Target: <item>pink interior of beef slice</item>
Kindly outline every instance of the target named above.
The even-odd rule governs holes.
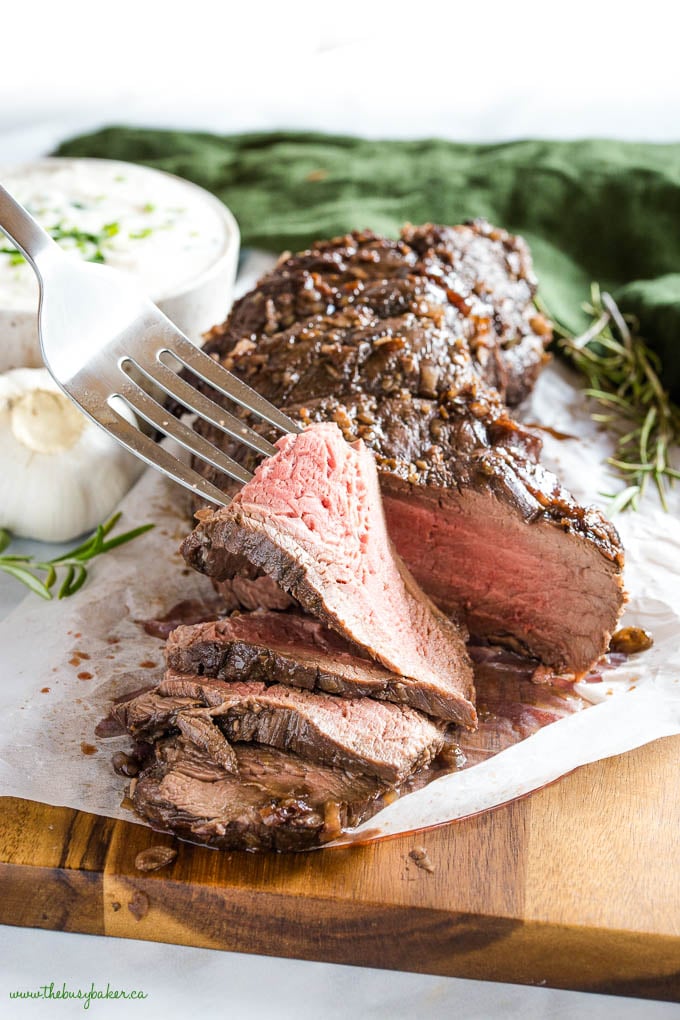
[[[445,724],[433,721],[408,707],[359,699],[342,699],[321,693],[255,682],[225,682],[218,680],[169,672],[158,687],[139,696],[122,709],[130,733],[137,739],[157,739],[177,730],[229,772],[236,772],[232,743],[253,742],[292,751],[319,763],[377,776],[391,783],[399,782],[431,761],[443,746]]]
[[[493,494],[469,490],[436,498],[425,490],[410,491],[396,485],[391,492],[384,491],[384,505],[391,537],[416,579],[443,609],[461,613],[470,631],[477,637],[518,648],[561,671],[582,673],[606,650],[625,598],[619,564],[604,557],[598,545],[575,533],[560,530],[541,517],[531,523]],[[453,586],[450,577],[464,578]]]
[[[165,648],[167,666],[174,671],[234,681],[247,680],[284,684],[336,695],[347,698],[367,697],[408,705],[435,718],[448,718],[450,693],[439,684],[419,682],[404,683],[400,677],[369,658],[366,652],[311,617],[290,611],[285,613],[256,611],[191,626],[181,626],[171,633]]]
[[[606,649],[625,600],[623,585],[623,552],[617,531],[596,507],[581,506],[554,475],[537,461],[541,442],[508,417],[493,392],[474,386],[441,403],[407,396],[378,400],[365,395],[349,401],[333,398],[311,403],[299,412],[302,422],[332,420],[339,424],[348,442],[361,436],[376,454],[388,531],[396,549],[418,583],[443,610],[460,614],[473,636],[497,640],[524,651],[560,671],[584,672]]]
[[[200,511],[198,526],[181,547],[188,563],[219,579],[226,560],[235,553],[244,555],[294,597],[306,611],[319,618],[406,681],[435,685],[445,694],[451,720],[470,727],[476,724],[472,675],[463,633],[423,593],[395,554],[387,534],[374,459],[362,443],[348,444],[335,424],[325,423],[279,440],[277,454],[262,462],[249,482],[225,509]]]

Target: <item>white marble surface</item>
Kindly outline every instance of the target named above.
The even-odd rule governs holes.
[[[680,141],[680,77],[677,72],[678,9],[664,0],[649,0],[643,5],[573,2],[569,6],[530,2],[465,5],[433,0],[419,14],[396,3],[346,1],[341,8],[308,3],[228,5],[199,0],[184,8],[122,0],[96,9],[86,0],[63,0],[58,4],[15,4],[4,16],[4,41],[0,78],[0,162],[46,154],[62,138],[112,122],[228,131],[296,127],[388,137],[441,136],[467,140],[499,140],[522,136],[575,137],[594,135],[658,141]],[[82,1004],[9,999],[9,991],[35,989],[53,980],[73,988],[105,987],[140,988],[149,995],[142,1003],[95,1002],[85,1014],[102,1018],[127,1016],[175,1018],[200,1011],[237,1018],[397,1018],[459,1016],[468,1020],[506,1018],[661,1020],[680,1015],[678,1006],[550,990],[378,971],[0,926],[0,1018],[74,1017],[83,1015]],[[0,584],[0,617],[14,604],[20,593],[7,582]]]
[[[674,1020],[679,1008],[672,1004],[482,982],[236,954],[128,940],[0,927],[0,1016],[9,1020],[43,1020],[50,1017],[88,1017],[104,1020],[133,1017],[164,1020],[202,1016],[255,1020],[444,1020],[577,1020]],[[9,1000],[9,991],[34,989],[53,981],[58,989],[65,983],[70,991],[98,987],[148,992],[148,998],[139,1002],[94,1001],[86,1012],[78,1001]]]

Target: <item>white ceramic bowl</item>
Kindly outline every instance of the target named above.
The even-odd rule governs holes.
[[[46,192],[52,179],[62,196],[66,193],[75,200],[78,196],[78,179],[115,174],[119,180],[132,178],[145,199],[158,193],[177,197],[178,202],[185,201],[186,207],[178,211],[188,218],[193,210],[200,215],[201,225],[210,229],[211,246],[197,272],[197,259],[183,274],[178,256],[167,288],[155,272],[146,280],[142,272],[130,269],[142,281],[150,297],[183,332],[198,344],[208,329],[225,319],[232,303],[240,240],[237,223],[229,209],[213,195],[192,183],[162,171],[118,161],[86,159],[45,158],[27,163],[0,166],[0,179],[12,190],[12,182],[28,180],[35,171],[46,174]],[[0,372],[17,367],[36,367],[42,365],[37,326],[37,286],[34,295],[0,299]],[[109,202],[108,219],[116,221],[115,194]],[[31,273],[29,267],[21,266],[22,272]]]

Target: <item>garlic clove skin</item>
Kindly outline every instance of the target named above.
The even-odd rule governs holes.
[[[144,469],[143,463],[123,448],[81,412],[62,392],[45,369],[16,369],[0,375],[0,526],[18,536],[52,542],[68,541],[94,528],[111,513]]]

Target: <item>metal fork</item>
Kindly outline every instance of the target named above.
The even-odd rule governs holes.
[[[252,476],[242,466],[167,410],[164,399],[170,398],[247,447],[267,457],[276,451],[272,445],[244,422],[181,377],[189,374],[232,402],[286,434],[301,431],[297,424],[195,346],[143,293],[133,278],[109,267],[80,261],[66,254],[13,196],[0,184],[0,228],[20,250],[36,273],[40,286],[39,325],[41,349],[45,365],[59,386],[88,416],[136,456],[195,493],[218,505],[227,505],[230,497],[129,421],[115,406],[121,402],[156,432],[171,438],[188,452],[237,481],[245,484]]]

